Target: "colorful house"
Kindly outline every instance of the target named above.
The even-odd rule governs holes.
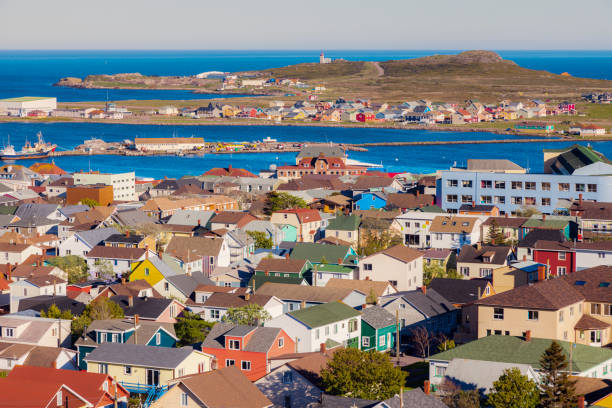
[[[140,261],[132,263],[131,268],[131,272],[129,276],[129,281],[132,282],[138,280],[145,280],[153,287],[161,281],[177,274],[178,273],[156,256],[151,256]]]
[[[362,210],[381,209],[385,207],[387,203],[386,195],[380,192],[364,192],[354,197],[355,205],[355,210]]]
[[[270,372],[268,362],[269,358],[285,354],[295,353],[296,349],[295,341],[281,328],[238,325],[231,323],[217,323],[211,330],[201,346],[202,351],[215,357],[218,368],[237,366],[249,380],[256,381]]]
[[[397,325],[395,317],[390,312],[379,306],[372,306],[362,310],[361,321],[362,319],[361,332],[361,350],[366,351],[375,350],[381,352],[385,352],[391,350],[395,347],[395,337],[397,329]]]
[[[267,276],[291,278],[303,278],[305,273],[309,271],[312,265],[308,260],[300,259],[289,259],[285,258],[281,259],[267,258],[263,258],[259,263],[255,269],[255,276]]]

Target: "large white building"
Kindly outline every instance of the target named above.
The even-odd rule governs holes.
[[[49,113],[57,108],[57,99],[54,97],[19,97],[0,100],[0,114],[7,114],[11,116],[26,116],[29,112],[38,110]]]
[[[122,173],[116,174],[93,172],[74,173],[74,185],[93,185],[98,184],[111,185],[113,188],[113,199],[117,201],[130,201],[137,200],[137,196],[135,190],[135,172]]]
[[[184,137],[180,138],[135,138],[135,146],[136,150],[145,151],[172,151],[176,152],[179,151],[194,150],[203,148],[205,145],[204,139],[200,137]]]

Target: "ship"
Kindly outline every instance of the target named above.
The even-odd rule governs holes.
[[[5,161],[48,158],[57,147],[57,145],[46,142],[44,140],[41,132],[38,132],[37,137],[38,141],[32,146],[30,142],[27,139],[23,147],[20,151],[16,151],[12,145],[8,144],[2,149],[0,151],[0,160]]]

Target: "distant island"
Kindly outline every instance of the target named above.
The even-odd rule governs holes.
[[[158,89],[179,89],[205,93],[234,93],[276,96],[296,93],[303,94],[316,93],[325,97],[365,98],[382,103],[397,103],[411,99],[422,98],[459,103],[471,98],[487,102],[496,102],[503,99],[527,99],[542,98],[556,100],[575,98],[590,92],[609,92],[612,88],[612,81],[574,77],[566,73],[560,75],[521,67],[491,51],[467,51],[454,55],[437,55],[405,60],[393,60],[380,62],[336,60],[324,63],[306,63],[257,71],[229,73],[221,78],[204,78],[195,76],[147,76],[136,73],[105,75],[91,75],[84,78],[63,78],[54,85],[81,88]]]

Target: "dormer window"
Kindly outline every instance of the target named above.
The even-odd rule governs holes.
[[[228,348],[232,350],[239,350],[240,348],[240,341],[238,340],[229,340],[228,343]]]

